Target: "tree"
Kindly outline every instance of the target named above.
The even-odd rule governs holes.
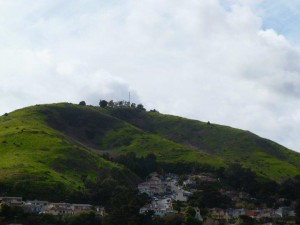
[[[114,108],[115,104],[113,101],[114,100],[110,100],[108,103],[108,107],[113,108]]]
[[[253,172],[248,168],[244,168],[239,164],[231,164],[227,170],[225,171],[224,176],[225,179],[231,187],[237,190],[242,191],[248,192],[251,194],[255,194],[260,190],[260,186],[257,180],[256,179],[256,174]]]
[[[40,218],[41,219],[41,223],[44,224],[61,224],[62,222],[60,217],[55,216],[51,214],[42,214]]]
[[[204,188],[203,186],[203,190],[204,191],[195,193],[190,199],[190,202],[192,206],[200,208],[211,208],[215,207],[222,208],[227,208],[231,207],[232,203],[231,199],[226,196],[222,194],[216,189],[211,187],[208,187]]]
[[[87,211],[85,212],[81,212],[83,213],[73,215],[69,215],[65,217],[65,221],[67,225],[83,225],[81,224],[90,225],[96,225],[100,223],[99,217],[98,219],[93,211]]]
[[[295,211],[296,219],[296,223],[299,224],[300,224],[300,199],[297,199],[294,210]]]
[[[80,101],[79,105],[84,106],[86,106],[86,102],[84,101]]]
[[[24,215],[24,211],[21,207],[17,206],[9,206],[5,204],[3,204],[2,206],[1,204],[0,216],[2,216],[7,219],[20,218],[22,218]]]
[[[119,101],[118,104],[119,107],[122,107],[123,105],[123,101]]]
[[[255,224],[255,220],[252,218],[245,215],[241,215],[240,217],[239,215],[239,219],[238,224],[243,225],[251,225]]]
[[[106,108],[108,104],[109,103],[105,100],[100,100],[99,105],[101,106],[99,107]]]
[[[145,111],[145,109],[143,105],[142,104],[138,104],[137,107],[137,109]]]

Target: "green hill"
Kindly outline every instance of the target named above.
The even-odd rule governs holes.
[[[260,176],[279,181],[300,174],[300,154],[292,151],[271,141],[259,137],[249,132],[215,124],[210,124],[169,115],[129,108],[104,108],[89,106],[83,106],[65,103],[46,105],[39,105],[21,109],[0,117],[0,194],[11,193],[24,195],[32,197],[66,196],[66,193],[79,191],[84,192],[85,186],[83,176],[93,180],[104,170],[120,171],[125,180],[134,183],[137,178],[122,166],[102,158],[102,153],[108,153],[113,156],[130,152],[134,152],[139,156],[145,156],[150,153],[154,153],[157,157],[159,163],[175,164],[179,163],[208,165],[214,168],[226,167],[231,163],[239,163],[246,167],[250,168]]]
[[[250,168],[258,174],[278,181],[299,174],[300,170],[300,154],[290,150],[276,143],[258,136],[250,132],[221,125],[204,123],[199,121],[187,119],[175,116],[165,115],[155,112],[150,112],[138,111],[128,108],[109,109],[110,114],[131,124],[145,131],[150,132],[194,150],[207,153],[221,158],[226,161],[238,163]]]
[[[0,117],[0,193],[4,195],[7,191],[10,194],[21,195],[33,198],[61,200],[62,197],[67,197],[70,192],[84,191],[83,176],[87,176],[93,180],[104,168],[120,170],[125,170],[120,165],[105,160],[92,152],[85,146],[75,142],[63,133],[49,127],[46,121],[52,118],[50,115],[54,106],[37,106],[21,109],[4,116]],[[76,106],[62,104],[59,108],[66,109],[78,108]],[[82,112],[84,115],[85,107]]]

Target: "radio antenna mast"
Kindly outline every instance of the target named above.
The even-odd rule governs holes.
[[[131,101],[131,95],[129,91],[129,105]]]

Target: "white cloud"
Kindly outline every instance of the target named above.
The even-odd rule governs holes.
[[[20,0],[0,1],[0,92],[1,96],[0,111],[3,112],[30,104],[61,101],[77,102],[84,99],[89,103],[97,104],[100,98],[115,99],[127,99],[129,89],[134,92],[133,97],[137,102],[141,100],[148,108],[155,108],[165,113],[171,113],[247,129],[291,147],[300,150],[300,140],[296,137],[299,132],[297,125],[300,119],[300,110],[296,107],[299,103],[300,89],[299,75],[300,71],[299,49],[288,41],[285,36],[279,34],[273,29],[263,29],[262,10],[258,7],[261,1],[229,1],[226,11],[217,0],[203,1],[191,0],[187,1],[171,0],[131,0],[117,1],[75,0],[70,3],[59,0],[34,1],[29,0],[26,4]]]

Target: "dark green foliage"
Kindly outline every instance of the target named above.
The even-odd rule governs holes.
[[[225,171],[224,178],[228,183],[228,184],[236,190],[243,191],[245,191],[253,194],[257,191],[257,187],[258,183],[256,179],[256,174],[250,170],[251,169],[241,167],[241,165],[237,164],[233,164]]]
[[[179,212],[180,212],[182,207],[183,207],[183,202],[179,201],[174,201],[172,204],[174,210],[178,211]]]
[[[282,188],[279,184],[274,181],[267,179],[262,179],[256,174],[248,168],[244,168],[239,164],[232,164],[226,169],[219,169],[216,174],[220,176],[222,182],[233,189],[242,192],[246,192],[266,203],[271,207],[275,207],[275,202],[273,198],[280,196],[285,197],[280,194],[280,189]]]
[[[42,224],[53,224],[58,225],[63,224],[63,222],[60,217],[55,216],[51,214],[43,214],[42,216],[41,214],[40,220]]]
[[[136,108],[139,110],[141,110],[145,111],[146,110],[142,104],[138,104]]]
[[[176,214],[174,215],[169,215],[164,218],[165,222],[164,221],[165,225],[180,225],[182,224],[184,220],[182,216],[180,215],[176,215]]]
[[[106,108],[108,104],[109,103],[105,100],[100,100],[99,105],[101,106],[99,107]]]
[[[142,111],[138,111],[128,108],[116,108],[109,111],[110,114],[123,120],[141,129],[155,134],[180,144],[202,152],[206,152],[220,157],[232,163],[238,163],[243,165],[243,167],[251,168],[255,173],[266,178],[270,178],[277,181],[281,181],[288,177],[292,177],[299,174],[300,162],[300,155],[269,140],[261,138],[250,132],[210,123],[209,126],[205,123],[174,116]]]
[[[122,124],[115,119],[107,115],[103,114],[98,111],[89,108],[73,107],[67,107],[53,106],[45,110],[40,108],[38,112],[44,115],[47,115],[46,119],[45,119],[49,126],[62,132],[72,139],[77,140],[89,146],[95,147],[99,147],[100,142],[99,140],[111,129],[117,128]]]
[[[98,218],[95,213],[92,211],[88,212],[87,210],[87,212],[83,212],[79,214],[71,215],[65,217],[64,220],[66,225],[101,225],[101,221],[99,216]]]
[[[253,225],[255,224],[255,220],[252,218],[245,215],[243,215],[239,217],[239,224],[242,225]]]
[[[226,196],[222,195],[219,191],[212,188],[211,188],[195,193],[189,200],[192,206],[200,208],[214,208],[212,207],[221,208],[230,208],[232,205],[231,199],[230,199]]]
[[[295,200],[296,199],[300,199],[300,193],[299,189],[300,185],[300,175],[291,178],[282,183],[281,187],[280,188],[280,194],[286,198]]]
[[[135,188],[137,184],[137,178],[128,170],[123,170],[104,168],[98,174],[96,179],[92,180],[87,177],[81,177],[89,194],[89,197],[87,201],[96,205],[100,205],[100,204],[105,206],[110,207],[112,198],[113,198],[119,193],[123,191],[130,191],[135,192],[136,190]]]
[[[194,208],[190,206],[186,208],[185,213],[186,215],[191,217],[195,217],[196,212]]]
[[[191,216],[187,216],[185,219],[185,224],[188,225],[201,225],[202,223],[198,220],[195,218]]]
[[[300,224],[300,199],[297,199],[296,203],[295,204],[294,209],[296,216],[296,223],[299,224]]]
[[[159,164],[159,168],[160,168],[166,172],[175,173],[180,175],[183,174],[190,174],[204,172],[210,172],[215,171],[215,168],[214,168],[208,164],[203,163],[199,163],[181,162],[171,163],[173,162],[166,163],[162,162],[160,163]]]
[[[125,190],[119,190],[119,192],[113,197],[112,198],[110,204],[110,210],[108,216],[106,216],[105,221],[107,221],[103,224],[118,224],[122,225],[137,224],[141,224],[142,218],[142,217],[139,213],[139,209],[145,204],[145,200],[143,196],[136,195],[136,193],[129,191]]]
[[[84,107],[66,103],[47,105],[34,106],[12,112],[7,116],[0,117],[0,189],[1,195],[21,195],[27,198],[42,198],[46,200],[81,201],[95,199],[99,202],[103,201],[110,205],[110,196],[105,200],[106,191],[113,185],[119,188],[131,186],[139,179],[131,171],[135,172],[141,177],[154,170],[181,174],[218,171],[218,177],[230,187],[249,192],[257,196],[266,196],[270,195],[280,188],[280,196],[285,196],[290,199],[295,199],[299,196],[295,188],[300,184],[292,178],[281,187],[265,178],[269,178],[277,182],[299,174],[300,162],[299,154],[293,152],[270,141],[260,138],[252,133],[214,124],[208,125],[202,122],[141,110],[130,106],[129,102],[123,101],[117,103],[109,101],[106,108],[88,106]],[[108,176],[103,178],[97,178],[104,168],[110,171]],[[241,166],[228,166],[234,162],[241,164]],[[108,162],[113,156],[118,163]],[[104,153],[110,155],[105,159],[101,157]],[[124,168],[121,164],[128,166],[130,170]]]
[[[184,223],[184,219],[182,215],[172,214],[174,215],[169,215],[163,218],[153,218],[153,219],[152,223],[149,223],[149,225],[182,225]]]
[[[86,106],[86,102],[85,101],[81,101],[80,103],[79,101],[79,105],[84,106]]]
[[[121,164],[122,164],[128,168],[136,174],[142,178],[144,178],[150,173],[158,170],[158,166],[156,160],[156,156],[153,154],[149,154],[145,157],[143,157],[137,158],[135,153],[133,152],[131,152],[124,155],[121,155],[115,159],[115,161]]]
[[[9,220],[11,220],[18,217],[18,218],[22,218],[24,215],[24,211],[21,207],[17,206],[9,206],[5,204],[2,204],[0,208],[1,209],[0,212],[0,217],[3,217]]]

